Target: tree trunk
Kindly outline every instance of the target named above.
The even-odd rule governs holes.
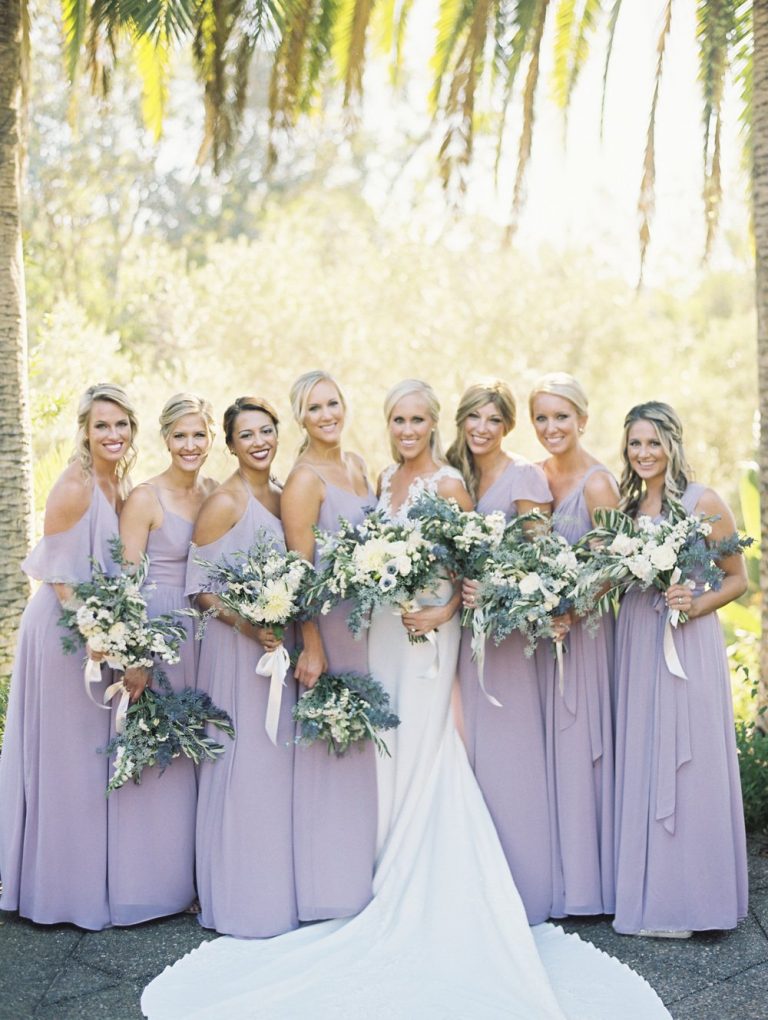
[[[23,0],[0,0],[0,477],[2,483],[0,507],[0,671],[5,672],[11,657],[19,620],[29,593],[28,582],[18,567],[29,548],[31,536],[31,449],[27,376],[27,354],[25,301],[20,212],[22,101]]]

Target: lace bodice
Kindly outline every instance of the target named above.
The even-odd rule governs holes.
[[[461,474],[458,470],[447,464],[441,466],[438,470],[427,476],[417,476],[410,484],[406,498],[398,508],[393,511],[391,501],[391,481],[394,474],[400,465],[392,464],[383,471],[381,478],[381,491],[376,508],[391,520],[402,521],[407,518],[408,512],[422,493],[427,492],[435,492],[440,481],[445,478],[453,478],[463,482]]]

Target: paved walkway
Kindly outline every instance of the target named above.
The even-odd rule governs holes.
[[[141,1020],[139,1000],[142,989],[155,974],[213,934],[203,932],[193,918],[184,915],[135,927],[88,933],[67,925],[44,927],[31,924],[7,913],[0,913],[0,1020]],[[675,1020],[768,1020],[768,839],[750,841],[750,914],[734,933],[697,934],[689,941],[664,941],[615,935],[608,919],[587,919],[565,923],[566,930],[574,931],[643,974],[657,990]]]

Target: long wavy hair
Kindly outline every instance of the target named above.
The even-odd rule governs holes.
[[[138,430],[138,422],[135,409],[124,390],[120,386],[110,383],[98,383],[88,387],[79,399],[77,414],[77,427],[73,452],[69,463],[78,462],[86,473],[92,473],[93,461],[88,438],[88,427],[93,404],[97,401],[106,401],[114,404],[125,412],[131,428],[131,433],[128,449],[117,464],[117,477],[121,494],[126,496],[128,489],[128,476],[137,459],[138,451],[136,444],[136,437]]]
[[[168,399],[159,416],[159,422],[162,439],[167,443],[174,425],[180,418],[190,414],[196,414],[201,416],[205,422],[210,439],[213,440],[216,431],[216,427],[210,402],[194,394],[187,392],[182,392],[174,395]]]
[[[629,432],[633,424],[639,421],[647,421],[653,425],[667,460],[662,496],[662,510],[668,512],[670,499],[679,500],[693,477],[693,473],[688,463],[683,446],[683,430],[681,421],[672,407],[662,402],[650,401],[632,407],[625,417],[621,449],[623,469],[620,481],[620,508],[632,516],[636,513],[643,494],[643,482],[631,466],[628,455],[628,444]]]
[[[564,372],[553,372],[543,375],[536,383],[529,394],[529,413],[533,420],[533,404],[535,397],[539,394],[548,394],[558,396],[567,400],[573,405],[580,417],[588,417],[588,399],[585,391],[577,379],[571,374]]]
[[[440,403],[432,387],[427,383],[418,379],[409,378],[401,381],[390,389],[385,398],[383,407],[385,420],[388,427],[393,409],[400,400],[411,395],[418,395],[424,399],[433,425],[430,435],[429,443],[430,453],[437,464],[444,464],[447,458],[443,448],[438,428],[440,409]],[[390,436],[390,448],[393,460],[399,463],[403,463],[403,458],[397,449],[395,442]]]
[[[235,399],[233,403],[226,408],[223,417],[223,429],[225,442],[229,450],[233,452],[233,439],[236,420],[240,413],[247,411],[257,411],[265,414],[272,420],[277,434],[279,427],[279,420],[276,412],[270,403],[263,398],[251,396],[242,396]]]
[[[504,435],[508,434],[516,425],[516,403],[513,395],[506,383],[496,380],[472,384],[466,389],[461,398],[455,415],[456,437],[447,452],[447,459],[451,465],[460,471],[472,499],[476,501],[479,475],[475,460],[468,446],[464,427],[469,415],[489,403],[494,404],[504,424]]]
[[[289,394],[292,412],[296,423],[304,434],[298,451],[298,455],[304,452],[309,444],[309,438],[304,425],[304,420],[306,416],[312,390],[320,382],[325,381],[334,386],[337,391],[343,410],[347,413],[347,402],[343,392],[336,379],[329,373],[323,370],[313,370],[303,374],[296,379],[292,385]]]

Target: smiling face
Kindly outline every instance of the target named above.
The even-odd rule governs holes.
[[[586,417],[579,414],[575,406],[567,398],[547,393],[538,393],[532,400],[532,421],[539,441],[551,455],[565,454],[578,445],[580,431],[586,423]]]
[[[480,407],[469,412],[463,423],[464,434],[467,446],[473,456],[483,456],[496,453],[501,449],[502,441],[508,430],[503,416],[494,401],[489,401]]]
[[[181,470],[187,472],[194,472],[201,468],[207,457],[211,443],[211,438],[207,423],[202,414],[190,413],[181,416],[173,422],[167,437],[166,444],[170,453],[172,464]]]
[[[401,398],[393,407],[388,420],[389,430],[393,448],[404,461],[414,460],[430,449],[430,440],[435,424],[431,416],[427,400],[420,393],[412,393]]]
[[[345,409],[338,390],[334,384],[327,380],[321,380],[311,389],[302,423],[311,441],[327,445],[336,445],[340,444],[345,418]]]
[[[128,452],[132,434],[131,423],[127,412],[118,404],[105,400],[94,400],[88,419],[87,433],[88,445],[93,464],[112,465],[117,464]]]
[[[650,482],[659,479],[663,480],[667,471],[668,460],[655,425],[650,421],[643,419],[635,421],[630,427],[627,436],[627,442],[625,454],[631,468],[646,485]]]
[[[231,448],[243,468],[268,473],[277,451],[278,438],[275,423],[265,412],[245,410],[239,413],[235,420],[232,433]]]

